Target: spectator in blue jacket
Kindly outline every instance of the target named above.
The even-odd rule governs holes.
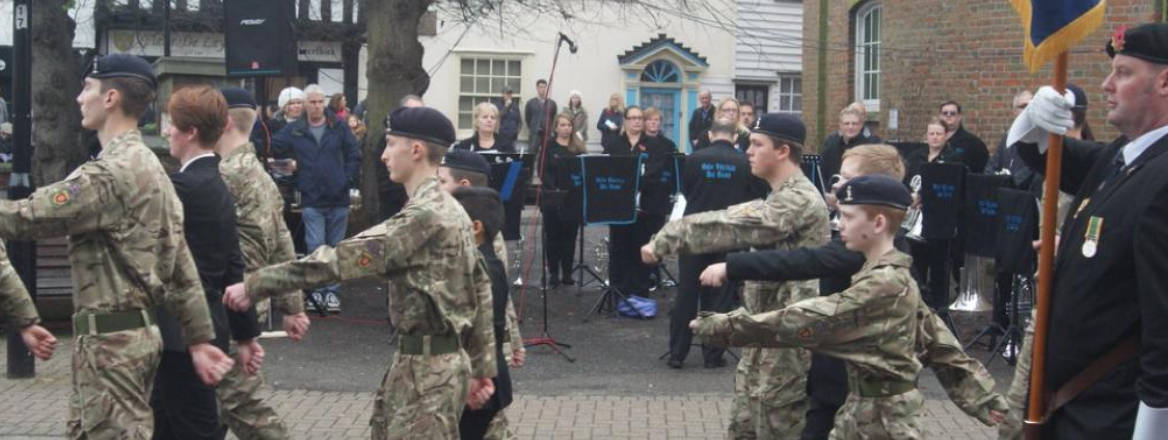
[[[309,253],[322,245],[335,246],[344,238],[348,219],[350,199],[350,188],[358,188],[361,153],[357,140],[345,123],[326,113],[326,94],[315,84],[304,88],[306,116],[290,123],[272,137],[272,151],[278,157],[296,159],[296,183],[301,196],[302,215],[305,233],[304,240]],[[340,313],[339,286],[334,284],[311,292],[311,300],[334,313]]]

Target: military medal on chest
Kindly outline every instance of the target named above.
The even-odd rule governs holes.
[[[1099,239],[1101,235],[1101,231],[1103,223],[1103,217],[1091,216],[1088,221],[1087,228],[1084,237],[1084,242],[1081,248],[1082,255],[1087,258],[1093,258],[1097,252]]]

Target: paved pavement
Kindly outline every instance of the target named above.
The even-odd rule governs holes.
[[[573,346],[566,351],[577,360],[571,363],[544,347],[530,347],[527,367],[513,371],[517,399],[507,411],[519,439],[724,438],[732,389],[732,368],[702,369],[699,350],[692,351],[685,369],[668,369],[658,357],[665,349],[668,336],[668,315],[675,289],[662,289],[652,295],[660,302],[658,318],[645,320],[617,318],[589,313],[601,293],[592,286],[578,290],[574,287],[548,291],[548,333]],[[375,390],[391,358],[383,288],[373,281],[346,285],[341,296],[345,307],[342,315],[314,320],[310,335],[301,344],[282,339],[264,340],[269,355],[265,369],[270,385],[269,398],[299,439],[369,439],[367,423]],[[71,338],[64,329],[57,333],[63,344],[52,361],[37,364],[37,378],[22,380],[0,379],[0,438],[61,438],[70,386],[69,354]],[[921,388],[928,399],[921,417],[927,438],[970,439],[994,439],[994,431],[962,413],[945,396],[930,371],[922,373]],[[526,338],[542,334],[543,310],[539,289],[516,290],[513,295],[527,317],[521,327]],[[1001,391],[1007,386],[1012,370],[999,358],[989,365]],[[593,248],[605,234],[605,228],[588,228],[585,258],[594,260]],[[984,317],[957,320],[963,334],[971,334]],[[5,369],[5,359],[0,355],[0,370]]]
[[[523,439],[718,439],[724,437],[730,402],[729,393],[689,393],[667,396],[583,391],[579,393],[556,395],[537,395],[522,393],[507,411],[517,436]],[[0,439],[33,438],[62,438],[70,385],[68,358],[71,340],[64,340],[60,354],[48,362],[37,364],[38,375],[35,379],[15,380],[0,377]],[[315,391],[300,389],[277,389],[267,391],[267,396],[293,431],[295,439],[369,439],[367,423],[372,404],[372,394],[367,392]],[[928,438],[991,439],[993,432],[967,416],[946,400],[930,397],[921,418]],[[936,385],[930,381],[924,385],[935,390]],[[0,369],[6,362],[0,358]]]

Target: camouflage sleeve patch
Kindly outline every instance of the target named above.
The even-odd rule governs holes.
[[[39,188],[26,199],[16,201],[0,200],[0,235],[10,238],[41,238],[87,232],[107,227],[122,218],[120,211],[120,203],[110,176],[99,166],[86,164],[76,170],[67,179]]]

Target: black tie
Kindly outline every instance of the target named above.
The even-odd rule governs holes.
[[[1101,189],[1112,183],[1123,174],[1125,167],[1124,157],[1122,153],[1123,149],[1120,149],[1111,163],[1110,168],[1106,174],[1104,179],[1099,188]]]

